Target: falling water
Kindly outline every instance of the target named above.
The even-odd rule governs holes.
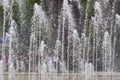
[[[4,79],[3,72],[3,61],[1,59],[0,64],[0,80],[3,80]]]
[[[92,69],[94,69],[92,64],[90,63],[86,63],[85,66],[85,80],[92,80],[92,75],[94,74],[92,74],[94,70]]]
[[[30,80],[30,75],[31,71],[30,70],[31,70],[30,63],[32,66],[33,67],[38,67],[35,65],[36,61],[33,61],[35,59],[35,55],[39,54],[37,55],[39,56],[38,63],[39,74],[43,74],[41,77],[42,80],[46,80],[47,78],[46,79],[47,75],[46,74],[48,70],[46,62],[46,54],[43,52],[45,52],[44,49],[46,46],[44,42],[45,41],[41,41],[42,39],[43,34],[44,36],[44,32],[47,32],[49,28],[47,27],[48,25],[47,19],[44,12],[41,7],[42,6],[40,6],[36,3],[35,2],[34,9],[34,13],[32,19],[32,24],[31,31],[32,31],[30,39],[29,55],[30,60],[29,58],[29,79]],[[35,78],[34,74],[33,76],[33,79],[32,80],[36,79]],[[31,63],[32,61],[33,63]]]
[[[35,34],[33,32],[30,37],[30,41],[29,54],[29,80],[33,80],[35,78],[33,74],[32,79],[30,75],[31,71],[32,70],[33,70],[34,65],[33,67],[34,61],[35,46],[36,41]],[[31,67],[31,65],[32,65],[32,66]]]
[[[17,44],[16,40],[17,42],[16,38],[17,40],[16,36],[17,32],[16,30],[17,26],[14,20],[12,20],[11,23],[10,27],[11,25],[9,32],[10,30],[9,35],[9,58],[8,62],[9,66],[8,69],[9,67],[9,78],[7,79],[11,80],[15,80],[15,75],[14,77],[15,70],[14,63],[13,59],[15,58],[16,50],[16,42]]]
[[[104,33],[103,46],[103,71],[108,72],[110,73],[112,69],[111,66],[112,68],[112,53],[111,49],[112,51],[111,46],[111,41],[109,33],[107,31]],[[105,75],[105,80],[109,79],[111,78],[106,78],[106,77]]]
[[[3,25],[3,37],[2,50],[2,60],[5,52],[5,41],[4,43],[5,39],[5,30],[6,18],[6,14],[9,8],[9,2],[6,0],[4,0],[3,3],[4,14],[3,17],[4,18]],[[9,12],[9,14],[10,14],[10,13]],[[4,62],[4,61],[3,60],[3,62]]]
[[[69,21],[68,22],[69,26],[68,24],[69,28],[68,26],[68,45],[67,49],[68,47],[67,51],[68,55],[67,53],[67,61],[66,65],[67,63],[67,69],[69,73],[69,65],[70,59],[69,61],[70,53],[71,52],[73,52],[69,50],[71,50],[70,47],[70,43],[71,43],[70,39],[72,36],[71,37],[72,33],[72,29],[73,30],[75,26],[74,21],[72,14],[71,6],[69,5],[67,0],[64,0],[63,3],[63,8],[65,12],[64,11],[65,15],[64,13],[65,19],[68,18]]]
[[[90,4],[89,4],[91,0],[87,0],[86,8],[85,13],[84,28],[82,32],[79,32],[78,27],[82,27],[81,26],[76,24],[77,23],[73,14],[73,7],[72,3],[76,2],[78,10],[82,9],[81,2],[80,0],[73,0],[67,1],[69,0],[63,0],[62,9],[61,7],[60,17],[58,17],[60,21],[58,21],[58,33],[56,33],[57,37],[54,41],[55,41],[52,47],[49,43],[51,36],[51,32],[49,18],[45,13],[43,9],[39,4],[35,3],[33,8],[34,10],[33,15],[31,19],[31,32],[29,44],[29,51],[28,53],[29,57],[28,66],[29,64],[28,75],[28,80],[61,80],[59,79],[68,80],[78,80],[78,77],[83,76],[82,77],[81,80],[99,80],[98,72],[101,71],[105,73],[101,75],[103,80],[111,79],[110,75],[114,72],[115,68],[115,53],[116,55],[115,49],[117,36],[116,35],[117,28],[120,28],[120,15],[116,14],[114,10],[115,3],[114,1],[112,6],[110,6],[110,0],[105,0],[95,1],[94,6],[94,16],[90,18],[91,20],[88,19],[89,14],[87,13],[89,10]],[[4,11],[3,32],[2,54],[2,58],[3,58],[0,62],[0,70],[1,68],[0,74],[1,80],[4,80],[3,71],[3,67],[2,65],[4,61],[5,52],[6,46],[5,46],[7,38],[9,39],[9,48],[8,69],[9,67],[8,74],[8,80],[15,80],[17,79],[15,75],[16,71],[13,61],[14,57],[14,54],[18,53],[18,48],[19,44],[18,39],[18,30],[17,32],[18,27],[15,20],[13,20],[13,11],[12,7],[13,7],[14,0],[8,1],[10,0],[4,0],[3,5]],[[24,10],[25,4],[23,0],[19,0],[17,1],[20,13],[20,23],[21,29],[24,29],[25,23],[25,14]],[[9,26],[10,26],[8,34],[5,30],[6,28],[7,20],[9,23],[8,27]],[[19,62],[17,62],[17,71],[19,71]],[[66,75],[66,76],[59,77],[61,76],[58,74],[62,74],[62,73]],[[108,14],[106,11],[109,6],[111,8],[109,9],[108,10]],[[77,75],[81,74],[80,76],[75,76],[76,72],[78,74]],[[100,71],[99,68],[102,64],[102,66]],[[112,80],[116,80],[113,77]],[[70,74],[72,74],[72,78]],[[66,77],[66,79],[63,78]],[[23,31],[25,30],[20,30]],[[38,75],[37,77],[35,76]]]
[[[119,25],[120,19],[120,15],[116,14],[116,25]]]
[[[80,38],[79,38],[77,30],[74,30],[73,33],[73,72],[76,72],[78,70],[75,70],[76,67],[80,60],[81,59],[79,59],[81,55],[80,54],[80,49],[79,51],[80,45],[79,47],[80,43]],[[79,66],[78,67],[79,69]]]
[[[25,24],[25,14],[26,16],[25,11],[25,7],[26,9],[25,5],[26,6],[24,2],[24,0],[14,0],[17,2],[19,10],[20,18],[20,23],[21,29],[20,27],[21,30],[21,35],[23,32],[22,31],[24,31],[24,27],[23,27]]]
[[[39,69],[40,67],[39,72],[41,74],[43,74],[43,76],[41,76],[41,79],[44,80],[49,79],[47,78],[48,76],[46,74],[48,69],[47,66],[46,62],[45,61],[45,49],[46,45],[45,45],[44,41],[41,41],[39,48],[39,53],[40,51],[39,56],[41,56],[40,60],[39,58],[39,62],[38,66],[40,66]],[[51,65],[49,65],[50,67],[48,68],[51,68]]]
[[[111,65],[112,67],[111,63],[112,57],[112,53],[111,49],[112,51],[111,46],[111,41],[109,33],[107,31],[104,33],[103,46],[103,67],[104,69],[102,70],[107,71],[111,71]]]
[[[9,45],[9,61],[8,59],[9,66],[8,64],[9,68],[9,72],[8,70],[9,74],[9,78],[7,79],[11,80],[14,80],[14,74],[12,73],[14,73],[13,69],[14,71],[13,61],[12,63],[12,58],[11,58],[13,53],[16,53],[14,51],[16,46],[14,45],[17,43],[16,40],[16,35],[15,30],[17,26],[16,25],[15,21],[13,20],[12,19],[12,11],[13,13],[12,8],[14,0],[13,2],[13,0],[9,1],[8,0],[4,0],[3,3],[4,14],[3,29],[3,41],[2,50],[2,54],[3,60],[6,60],[4,59],[5,57],[5,52],[6,54],[5,49],[5,40],[6,42],[5,37],[5,28],[7,27],[5,27],[7,20],[11,23],[10,24],[11,28],[10,26],[9,39],[10,39],[9,42],[10,40]],[[6,65],[4,63],[2,64]],[[3,67],[2,69],[4,70]],[[2,61],[4,62],[6,61],[4,61]],[[7,66],[3,66],[5,67]]]

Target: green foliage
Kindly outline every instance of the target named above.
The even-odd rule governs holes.
[[[94,3],[95,1],[94,0],[90,0],[90,2],[88,3],[87,2],[87,0],[83,0],[82,3],[82,7],[85,14],[87,13],[85,13],[86,11],[87,4],[88,4],[89,4],[88,12],[87,11],[88,17],[90,20],[92,15],[93,17],[94,15]]]
[[[21,14],[19,10],[19,6],[17,2],[14,2],[14,4],[12,8],[13,8],[13,16],[12,16],[14,20],[15,20],[17,24],[18,34],[19,37],[17,37],[21,40],[19,44],[19,51],[20,49],[19,53],[23,53],[21,52],[28,50],[29,46],[28,48],[30,39],[31,27],[31,19],[33,15],[34,9],[33,8],[35,3],[36,3],[40,4],[40,0],[23,0],[23,4],[24,4],[26,5],[22,6],[22,12],[23,16],[21,18]],[[6,29],[10,29],[8,27]],[[6,26],[8,26],[7,24]],[[7,31],[9,30],[5,30]]]
[[[94,2],[96,1],[92,0],[91,0],[89,4],[89,9],[88,14],[88,18],[91,19],[91,16],[94,16]]]
[[[2,30],[3,18],[3,6],[0,6],[0,36],[2,34]]]
[[[86,9],[87,1],[86,0],[82,0],[82,5],[84,12]]]
[[[18,4],[15,2],[12,8],[13,8],[13,19],[17,22],[15,23],[19,24],[20,17],[19,12]]]
[[[42,2],[39,0],[24,0],[25,4],[26,4],[26,8],[29,9],[33,9],[34,4],[36,3],[40,4]]]
[[[94,16],[94,4],[95,0],[90,0],[88,3],[87,0],[86,0],[82,2],[82,6],[84,11],[84,14],[87,14],[87,16],[85,15],[83,16],[87,18],[85,21],[86,25],[85,23],[86,26],[90,26],[91,17]],[[90,35],[92,31],[89,30],[91,30],[90,27],[86,27],[86,36],[89,36]],[[89,9],[86,9],[87,8]]]
[[[34,9],[35,8],[33,8],[35,3],[41,4],[40,3],[42,2],[39,0],[24,0],[25,5],[26,3],[25,7],[26,11],[25,9],[26,19],[26,25],[30,27],[31,25],[31,19],[33,15]]]
[[[40,4],[42,2],[39,0],[29,0],[31,4],[37,3]]]
[[[55,41],[57,37],[56,33],[57,35],[57,31],[55,31],[51,26],[50,29],[47,31],[45,26],[42,26],[39,31],[39,37],[41,42],[43,40],[45,43],[45,45],[46,43],[49,48],[54,48],[56,41]]]

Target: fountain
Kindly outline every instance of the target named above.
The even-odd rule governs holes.
[[[103,46],[103,67],[104,69],[102,70],[107,71],[111,71],[111,65],[112,67],[111,62],[112,58],[112,54],[111,51],[112,53],[111,49],[112,51],[111,46],[111,41],[109,33],[107,31],[104,33]]]
[[[85,14],[82,13],[83,6],[82,4],[83,1],[77,0],[61,0],[61,7],[59,3],[58,2],[60,9],[59,7],[58,14],[58,28],[54,29],[51,24],[52,24],[50,20],[53,19],[47,14],[53,14],[51,13],[46,14],[43,5],[36,3],[34,3],[33,8],[33,13],[31,17],[30,27],[29,34],[30,32],[29,39],[25,40],[30,44],[21,47],[27,47],[27,50],[22,50],[18,47],[25,44],[20,40],[18,39],[23,39],[24,35],[23,36],[24,29],[27,23],[26,14],[25,9],[27,4],[22,0],[4,0],[3,3],[4,14],[3,15],[3,31],[2,54],[2,59],[0,62],[0,80],[56,80],[109,80],[118,80],[120,79],[120,75],[116,73],[115,74],[115,69],[116,43],[117,37],[118,37],[116,33],[118,28],[120,27],[120,15],[115,13],[115,1],[112,2],[114,3],[110,3],[110,0],[102,0],[94,1],[94,16],[90,16],[89,12],[91,0],[86,0],[86,4],[84,6],[86,6],[85,10]],[[13,18],[14,14],[13,5],[16,3],[18,6],[19,16],[20,20],[18,22],[17,20]],[[4,61],[8,61],[8,67],[7,65],[8,70],[9,71],[5,72],[2,65]],[[83,14],[84,15],[84,19],[85,20],[81,21],[82,19],[77,19],[76,15],[74,14],[78,13],[80,17],[78,18],[82,18]],[[8,42],[9,46],[5,46],[7,38],[9,40]],[[7,32],[6,27],[7,29],[6,25],[9,26],[9,30]],[[74,8],[75,9],[79,10],[74,12]],[[52,35],[55,35],[55,38],[52,37]],[[116,74],[117,74],[118,79],[116,78]],[[106,11],[108,8],[108,12]],[[78,30],[81,29],[83,30]],[[23,35],[22,37],[20,36]]]
[[[0,80],[2,80],[4,79],[3,72],[3,61],[1,59],[0,64],[0,77],[1,75]]]
[[[86,63],[85,66],[85,80],[92,80],[92,75],[94,74],[92,74],[94,70],[92,64],[90,63]]]

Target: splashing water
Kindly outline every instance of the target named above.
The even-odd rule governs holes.
[[[116,43],[117,35],[116,37],[117,30],[120,26],[120,15],[116,14],[114,10],[114,3],[112,7],[111,8],[109,0],[105,0],[95,1],[94,6],[94,15],[93,17],[89,19],[89,13],[88,13],[90,5],[90,0],[87,0],[84,21],[84,25],[80,25],[77,24],[74,12],[73,11],[75,5],[77,5],[78,10],[80,10],[75,12],[81,12],[82,15],[82,1],[78,0],[63,0],[62,7],[60,14],[61,17],[59,18],[60,22],[58,20],[59,27],[55,30],[55,34],[57,37],[53,42],[51,47],[51,33],[53,33],[51,27],[49,20],[49,18],[45,13],[41,5],[35,3],[33,8],[34,10],[33,15],[31,19],[31,28],[29,44],[28,57],[28,61],[25,62],[28,66],[28,75],[27,79],[30,80],[58,80],[62,79],[63,80],[77,80],[81,79],[82,80],[105,80],[109,79],[115,80],[111,74],[114,72],[115,68],[115,53]],[[22,44],[24,43],[18,42],[18,37],[20,36],[18,32],[18,26],[15,20],[13,20],[13,8],[12,8],[15,0],[4,0],[3,3],[4,14],[3,17],[4,17],[3,24],[3,33],[2,54],[2,59],[0,62],[0,80],[4,80],[4,76],[3,75],[4,73],[2,63],[3,65],[5,54],[5,50],[7,47],[5,46],[7,38],[8,40],[9,38],[9,46],[8,55],[9,53],[8,62],[8,80],[15,80],[19,79],[16,76],[16,71],[20,72],[19,71],[19,67],[24,66],[24,62],[23,65],[19,64],[19,60],[17,60],[16,66],[16,69],[14,65],[15,54],[18,54],[19,52],[18,44]],[[25,24],[26,26],[25,19],[25,15],[26,15],[23,9],[25,6],[25,4],[23,0],[17,0],[20,16],[20,20],[21,32],[23,31]],[[9,31],[7,34],[6,29],[7,20],[9,23],[9,27],[10,25]],[[83,26],[84,26],[84,29],[79,32],[78,28],[82,27]],[[98,74],[102,74],[102,79],[99,79],[99,78]],[[106,10],[109,6],[108,12],[106,12]],[[81,20],[78,20],[79,23],[81,23]],[[21,71],[25,73],[25,70]],[[57,30],[59,32],[56,34]],[[22,58],[24,57],[20,57],[20,59]],[[104,74],[100,73],[103,72]],[[105,76],[103,75],[106,74]]]

